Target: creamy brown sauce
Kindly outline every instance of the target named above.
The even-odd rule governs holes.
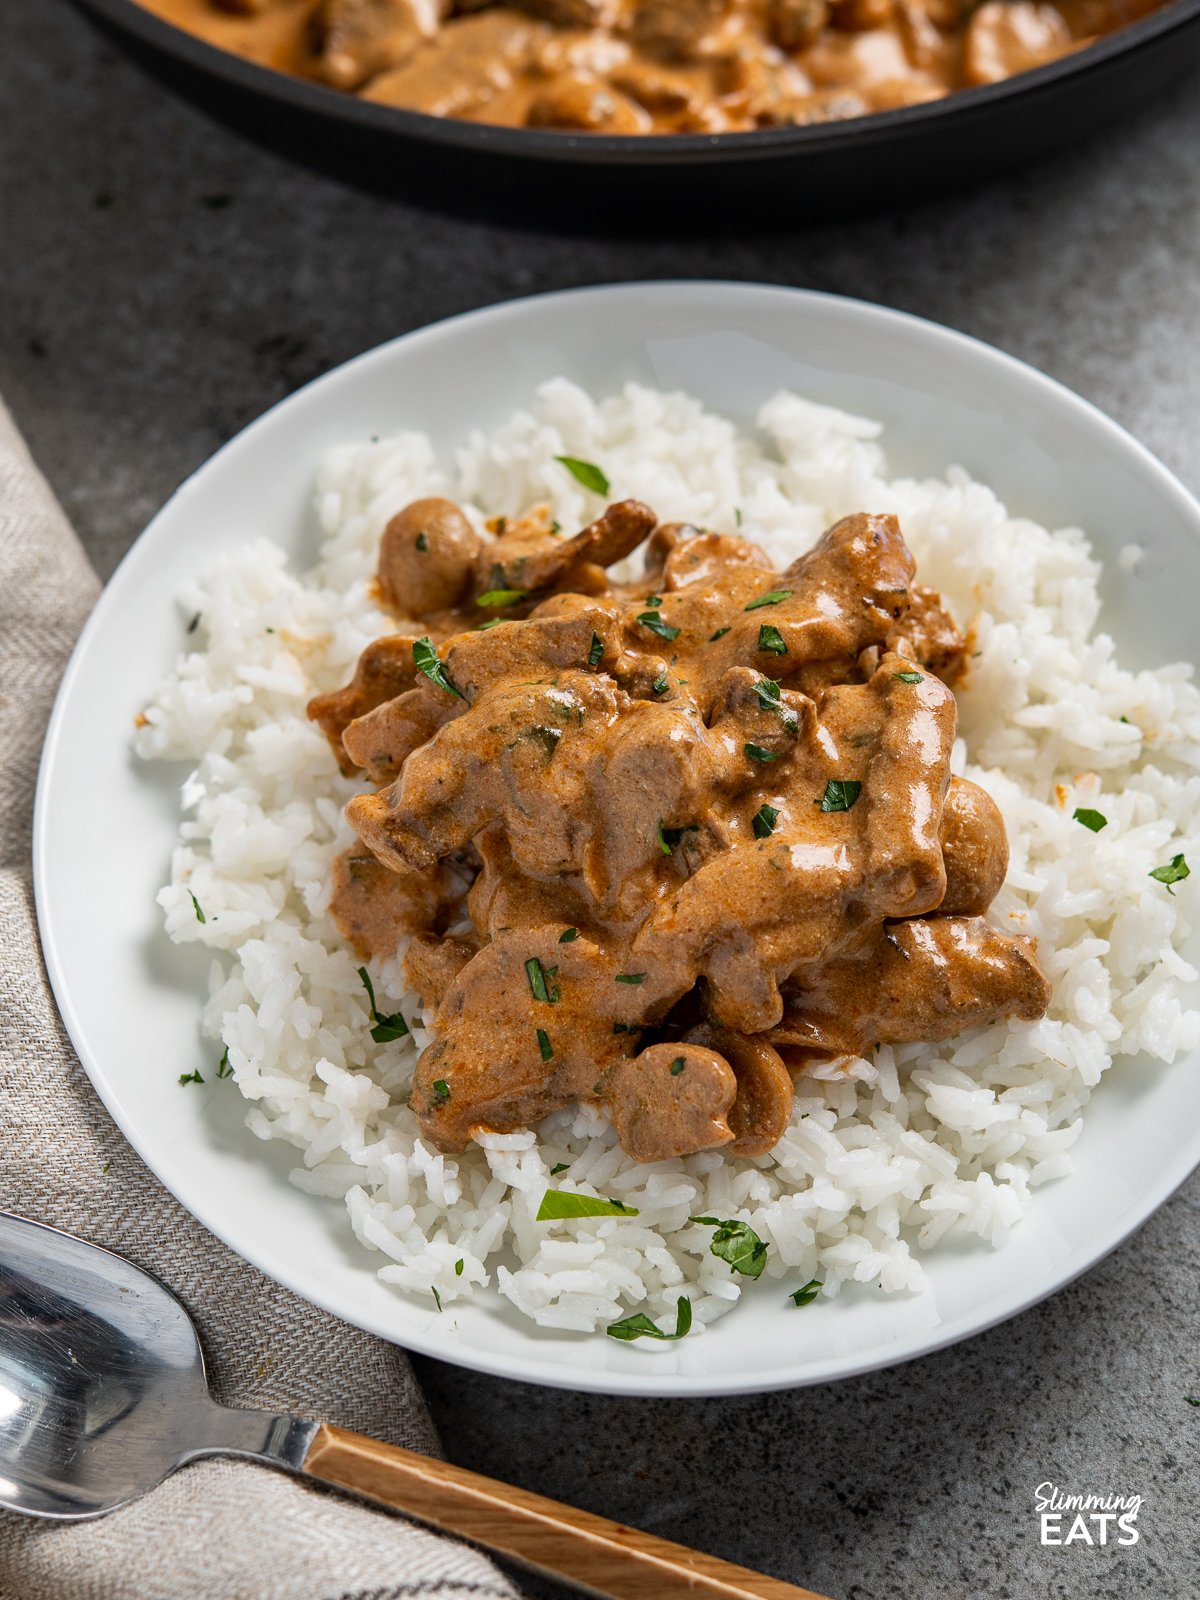
[[[604,1104],[628,1153],[646,1162],[714,1147],[761,1155],[779,1139],[791,1111],[791,1075],[813,1059],[863,1053],[880,1041],[938,1039],[1005,1016],[1040,1017],[1049,996],[1031,941],[999,933],[983,920],[1008,867],[1004,822],[986,793],[949,773],[966,645],[937,593],[916,583],[913,559],[892,516],[847,517],[783,574],[742,536],[663,525],[639,502],[621,502],[570,538],[539,509],[484,539],[451,502],[416,501],[390,521],[382,542],[376,589],[383,605],[418,624],[369,646],[351,683],[310,704],[344,770],[372,783],[346,810],[362,844],[336,864],[331,914],[359,955],[390,956],[408,934],[407,974],[436,1014],[437,1041],[420,1056],[411,1100],[429,1140],[457,1150],[482,1129],[511,1130],[582,1099]],[[612,582],[607,569],[643,546],[645,575],[633,583]]]
[[[443,0],[138,0],[149,10],[222,48],[278,70],[321,81],[369,99],[437,115],[498,124],[610,133],[721,132],[834,120],[938,98],[956,89],[995,82],[1056,58],[1157,8],[1163,0],[848,0],[524,0],[519,6]]]

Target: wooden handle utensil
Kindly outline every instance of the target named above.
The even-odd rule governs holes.
[[[607,1600],[828,1600],[809,1591],[452,1465],[322,1424],[315,1432],[301,1470],[323,1482],[396,1509],[422,1523],[463,1538]]]

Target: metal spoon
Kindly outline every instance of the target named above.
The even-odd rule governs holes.
[[[804,1590],[430,1458],[298,1417],[222,1407],[209,1394],[200,1343],[186,1310],[167,1289],[124,1259],[67,1234],[0,1211],[0,1506],[32,1516],[72,1520],[104,1515],[152,1489],[180,1465],[214,1454],[247,1457],[364,1496],[599,1596],[622,1600],[674,1600],[685,1595],[713,1600],[824,1600]]]

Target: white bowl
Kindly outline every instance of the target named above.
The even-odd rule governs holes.
[[[182,487],[147,528],[106,589],[68,667],[46,742],[36,810],[35,867],[39,922],[51,978],[69,1033],[100,1096],[133,1146],[190,1211],[242,1255],[307,1299],[403,1346],[494,1374],[574,1388],[642,1395],[726,1394],[831,1380],[932,1352],[1027,1308],[1085,1270],[1146,1219],[1200,1161],[1200,1061],[1120,1064],[1107,1076],[1090,1105],[1072,1176],[1037,1192],[1030,1215],[1003,1248],[944,1245],[925,1258],[930,1288],[919,1296],[887,1298],[859,1290],[797,1312],[778,1295],[753,1295],[701,1337],[654,1348],[537,1330],[495,1293],[441,1314],[377,1281],[378,1260],[355,1242],[340,1204],[308,1197],[287,1183],[290,1151],[258,1142],[242,1126],[243,1101],[224,1085],[181,1091],[178,1074],[213,1063],[197,1031],[208,957],[167,943],[156,904],[177,828],[177,773],[136,764],[129,747],[134,715],[181,645],[176,594],[217,550],[265,533],[304,563],[316,552],[310,501],[315,462],[336,443],[411,426],[427,431],[445,456],[471,429],[495,427],[547,377],[561,372],[599,393],[632,379],[690,392],[749,426],[760,403],[782,386],[885,421],[891,472],[939,473],[956,462],[999,491],[1012,510],[1051,525],[1083,524],[1108,566],[1105,624],[1134,666],[1191,657],[1195,614],[1182,597],[1200,592],[1200,506],[1158,461],[1091,406],[1026,366],[968,338],[893,311],[813,293],[716,282],[609,286],[525,300],[440,323],[361,356],[287,399],[229,443]],[[1116,554],[1134,538],[1147,549],[1134,577],[1119,571]]]

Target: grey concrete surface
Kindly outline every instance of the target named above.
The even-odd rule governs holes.
[[[353,192],[257,150],[170,97],[102,41],[62,0],[4,0],[0,20],[0,389],[104,575],[176,484],[249,419],[310,376],[387,337],[455,312],[545,288],[634,277],[719,276],[829,288],[924,314],[996,343],[1071,385],[1130,427],[1196,489],[1200,484],[1200,86],[1195,79],[1099,140],[972,195],[861,222],[754,238],[743,231],[702,240],[580,241],[449,220]],[[617,1401],[512,1385],[425,1360],[418,1364],[450,1454],[459,1461],[849,1600],[1061,1597],[1065,1600],[1190,1599],[1200,1593],[1196,1506],[1200,1477],[1200,1383],[1200,1184],[1194,1179],[1130,1243],[1052,1301],[966,1345],[892,1372],[791,1394],[703,1403]],[[1073,1492],[1141,1494],[1145,1502],[1133,1548],[1040,1547],[1033,1489],[1047,1479]]]

